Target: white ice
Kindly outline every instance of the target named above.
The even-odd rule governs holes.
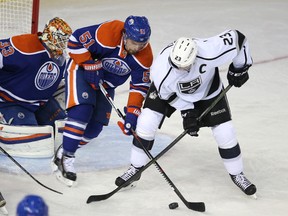
[[[232,182],[223,165],[210,129],[202,128],[198,138],[186,136],[158,161],[160,165],[188,201],[204,201],[206,205],[206,213],[199,213],[188,210],[153,165],[145,171],[137,187],[132,190],[119,192],[107,200],[95,203],[85,204],[89,195],[107,193],[115,188],[114,179],[126,170],[129,164],[129,157],[132,138],[122,135],[116,124],[119,119],[114,111],[111,121],[97,140],[77,152],[76,168],[79,180],[77,188],[69,188],[61,184],[49,170],[49,159],[36,160],[15,158],[42,183],[64,193],[63,195],[56,194],[42,187],[34,181],[7,158],[1,156],[1,191],[7,202],[6,207],[11,215],[15,215],[17,203],[27,194],[36,194],[42,196],[49,206],[50,216],[92,215],[111,216],[145,216],[150,215],[161,216],[194,215],[225,216],[286,216],[288,211],[288,135],[287,128],[288,113],[287,109],[288,75],[288,36],[288,12],[288,1],[282,0],[177,0],[148,0],[144,1],[134,0],[115,1],[111,0],[42,0],[40,6],[40,21],[39,25],[40,31],[47,20],[55,16],[60,16],[70,23],[73,29],[99,23],[106,20],[115,19],[123,20],[130,15],[144,15],[148,17],[152,28],[151,42],[155,57],[162,47],[181,36],[202,37],[210,37],[228,29],[238,29],[248,37],[255,65],[249,70],[250,78],[242,88],[232,88],[228,93],[232,114],[243,156],[246,176],[258,187],[257,200],[246,197]],[[183,131],[181,116],[176,112],[171,118],[166,120],[156,139],[153,155],[157,154]],[[115,103],[121,109],[126,104],[128,83],[118,88]],[[227,84],[226,76],[227,64],[220,69],[224,84]],[[179,202],[179,208],[171,211],[167,205],[172,202]]]

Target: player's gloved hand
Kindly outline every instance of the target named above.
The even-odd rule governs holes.
[[[198,136],[197,132],[199,131],[199,127],[198,123],[197,118],[199,114],[197,109],[187,109],[189,110],[185,110],[181,111],[181,115],[183,119],[183,126],[184,130],[188,130],[188,134],[192,136]]]
[[[249,79],[248,70],[251,65],[246,65],[241,68],[235,68],[232,62],[229,67],[229,68],[227,76],[228,81],[230,86],[240,87]]]
[[[139,108],[137,107],[129,106],[128,108],[124,107],[124,111],[126,115],[125,118],[124,123],[120,121],[118,121],[118,125],[122,131],[125,135],[132,135],[132,133],[131,129],[135,130],[136,128],[137,121],[138,117],[139,116],[141,112]]]
[[[98,60],[97,61],[89,60],[91,61],[86,61],[86,62],[82,64],[82,66],[84,70],[84,76],[86,81],[91,85],[94,90],[99,89],[99,81],[103,79],[104,75],[102,68],[102,62]]]

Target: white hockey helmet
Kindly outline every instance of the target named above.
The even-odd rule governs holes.
[[[197,46],[195,42],[192,38],[180,37],[174,44],[172,48],[170,53],[169,60],[172,65],[173,66],[179,69],[190,70],[191,66],[194,62],[197,54]]]

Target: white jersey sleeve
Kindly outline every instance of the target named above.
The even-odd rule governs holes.
[[[204,60],[208,61],[210,66],[214,67],[218,67],[224,64],[233,62],[235,67],[242,67],[245,65],[252,65],[252,59],[250,54],[249,45],[247,40],[245,36],[240,32],[236,30],[227,30],[218,35],[210,38],[204,39],[195,39],[198,47],[198,53],[197,57]]]

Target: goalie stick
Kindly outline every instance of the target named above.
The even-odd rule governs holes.
[[[20,168],[28,175],[36,182],[43,187],[49,190],[59,194],[63,194],[63,193],[53,189],[45,185],[38,180],[31,174],[18,162],[4,149],[0,146],[0,150],[10,159]]]
[[[163,150],[154,158],[153,157],[147,149],[143,146],[141,142],[140,142],[143,148],[143,149],[147,155],[151,160],[143,167],[140,170],[140,171],[133,176],[124,184],[118,187],[109,193],[101,195],[92,195],[87,199],[87,203],[104,200],[107,199],[119,191],[119,190],[128,185],[133,181],[139,177],[141,173],[154,163],[159,171],[163,176],[168,183],[173,189],[174,191],[186,206],[188,208],[197,211],[204,212],[205,210],[205,204],[202,202],[188,202],[183,196],[173,183],[166,174],[157,162],[157,160],[169,150],[183,137],[187,134],[187,130],[186,130],[180,134],[176,139]],[[197,121],[199,121],[213,108],[232,86],[228,85],[224,90],[213,102],[200,116]],[[107,92],[104,87],[100,84],[100,86],[101,90],[108,100],[119,116],[120,117],[124,119],[124,117],[120,110],[115,106],[112,99]],[[137,138],[135,131],[133,131],[133,135]]]

